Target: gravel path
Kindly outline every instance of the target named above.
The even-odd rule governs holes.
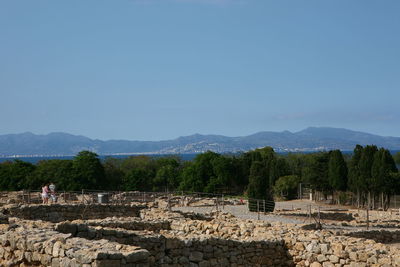
[[[315,223],[315,221],[311,220],[307,217],[294,217],[265,213],[249,212],[247,205],[225,205],[224,207],[220,206],[219,211],[228,212],[239,218],[254,220],[258,220],[258,219],[269,222],[276,222],[298,224],[304,224]],[[305,200],[293,200],[295,201],[275,202],[275,210],[297,210],[308,211],[311,205],[313,211],[319,210],[342,211],[347,209],[345,207],[330,205],[326,205]],[[194,207],[188,206],[190,207],[173,207],[173,210],[177,210],[185,212],[208,213],[216,211],[216,206],[208,206]],[[329,222],[322,220],[323,228],[328,229],[334,229],[339,230],[339,229],[352,231],[359,230],[365,230],[365,226],[345,226],[330,224]],[[370,227],[370,230],[380,230],[386,228],[378,227]],[[390,228],[386,230],[394,230]]]
[[[281,216],[269,214],[265,214],[261,213],[258,216],[257,212],[252,212],[248,211],[247,205],[225,205],[223,210],[221,206],[220,210],[224,212],[228,212],[239,218],[246,219],[257,220],[258,218],[261,220],[271,222],[280,222],[284,223],[303,224],[308,219],[302,220],[290,218],[285,216]],[[202,214],[211,212],[216,210],[215,206],[205,206],[203,207],[173,207],[173,210],[177,210],[185,212],[189,212],[202,213]]]

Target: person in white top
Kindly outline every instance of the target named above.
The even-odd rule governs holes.
[[[55,187],[54,183],[50,183],[49,187],[50,195],[50,196],[52,203],[56,203],[57,202],[56,191],[56,185]]]

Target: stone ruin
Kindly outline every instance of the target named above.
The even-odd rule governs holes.
[[[268,223],[264,221],[240,219],[228,213],[216,212],[204,215],[173,211],[153,205],[135,204],[126,205],[114,204],[94,204],[90,205],[76,204],[30,205],[6,205],[1,208],[0,229],[0,266],[46,266],[59,267],[76,266],[89,267],[172,266],[204,267],[219,266],[268,266],[355,267],[371,266],[378,267],[400,266],[400,250],[395,246],[391,246],[386,243],[400,241],[399,224],[390,231],[353,231],[325,229],[316,230],[301,224]]]

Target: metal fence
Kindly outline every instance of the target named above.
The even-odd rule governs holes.
[[[83,189],[80,191],[58,191],[56,195],[56,202],[49,197],[49,203],[77,203],[88,204],[99,203],[124,204],[152,202],[158,199],[163,199],[171,206],[189,206],[194,207],[209,206],[218,210],[223,209],[225,205],[229,204],[242,205],[247,205],[250,211],[259,212],[265,212],[274,208],[274,202],[270,201],[240,197],[230,197],[229,200],[222,194],[218,194],[198,192],[187,192],[183,191],[169,192],[151,192],[129,191],[113,191],[93,190]],[[37,190],[24,190],[22,191],[7,192],[7,191],[0,192],[0,204],[15,203],[34,204],[38,204],[42,203],[41,191]]]

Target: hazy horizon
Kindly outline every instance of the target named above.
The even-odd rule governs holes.
[[[182,135],[174,137],[169,139],[149,140],[126,139],[119,138],[113,139],[105,139],[93,138],[93,137],[80,134],[74,134],[67,132],[52,132],[41,134],[36,133],[29,131],[22,132],[18,133],[0,133],[0,135],[7,135],[31,133],[31,134],[45,136],[51,134],[68,134],[76,136],[80,136],[88,138],[93,140],[110,141],[115,140],[138,141],[164,141],[177,139],[183,137],[198,135],[208,136],[209,135],[213,136],[236,137],[243,137],[252,135],[265,132],[271,132],[280,133],[287,132],[288,130],[277,131],[273,131],[265,130],[266,131],[262,131],[251,133],[247,135],[227,135],[208,133],[194,133],[187,135]],[[305,128],[298,131],[288,131],[293,134],[294,134],[310,128],[323,128],[338,129],[347,130],[355,132],[359,132],[369,134],[385,137],[391,137],[400,138],[400,136],[386,136],[372,133],[368,132],[358,131],[351,129],[335,127],[324,126],[318,127],[314,126],[310,126]]]
[[[168,140],[197,133],[230,136],[244,136],[263,131],[300,131],[310,126],[344,128],[384,136],[400,136],[400,111],[398,104],[400,97],[400,15],[400,2],[393,0],[379,2],[370,0],[338,1],[327,1],[193,0],[122,0],[118,1],[72,0],[67,2],[46,0],[38,1],[21,0],[0,2],[0,90],[2,98],[0,109],[0,134],[31,132],[37,134],[63,132],[103,140]]]

